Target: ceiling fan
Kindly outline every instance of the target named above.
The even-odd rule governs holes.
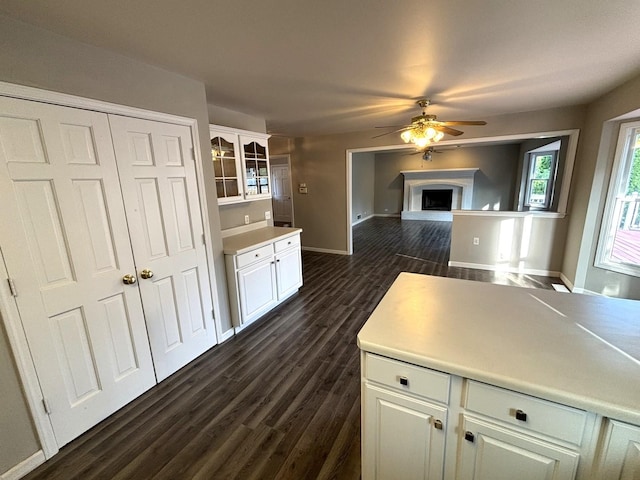
[[[429,99],[421,99],[416,102],[422,109],[422,114],[411,118],[411,124],[402,126],[397,125],[395,126],[375,127],[378,128],[396,128],[398,129],[372,137],[375,138],[394,133],[401,132],[401,138],[407,143],[414,143],[419,148],[423,148],[432,143],[438,142],[443,138],[445,134],[456,136],[465,133],[450,126],[471,125],[486,125],[486,121],[441,121],[437,120],[436,115],[426,115],[426,109],[431,103]]]
[[[418,150],[411,155],[420,153],[421,155],[422,153],[422,159],[427,161],[431,161],[432,159],[432,155],[435,153],[442,153],[444,152],[440,150],[436,150],[434,147],[430,146],[429,147],[422,149]]]

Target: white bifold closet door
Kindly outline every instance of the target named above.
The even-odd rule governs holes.
[[[192,148],[191,132],[188,127],[111,115],[109,117],[127,217],[154,364],[159,382],[215,344],[212,306],[201,215]],[[145,270],[154,274],[151,278],[143,279]]]
[[[119,127],[133,120],[96,112],[0,97],[0,244],[8,273],[16,288],[16,302],[58,445],[62,446],[153,386],[156,382],[183,366],[215,343],[207,268],[202,241],[202,228],[189,127],[143,121],[134,132]],[[139,278],[143,268],[155,271],[147,281]],[[137,283],[124,284],[125,274],[138,279]],[[139,162],[147,162],[146,169],[136,169]]]

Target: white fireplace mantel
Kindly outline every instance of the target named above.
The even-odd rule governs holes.
[[[426,189],[453,189],[452,202],[452,210],[471,209],[472,204],[474,177],[479,168],[458,168],[453,169],[409,170],[400,171],[404,177],[404,193],[402,219],[452,221],[452,212],[428,211],[422,211],[422,191]]]

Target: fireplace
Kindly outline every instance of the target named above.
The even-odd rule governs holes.
[[[467,210],[472,208],[474,177],[479,168],[458,168],[451,169],[411,170],[401,171],[404,177],[403,208],[401,218],[405,220],[427,220],[452,221],[453,217],[452,210]],[[429,200],[424,200],[426,195]]]
[[[422,192],[422,210],[451,211],[453,193],[453,189],[439,189],[435,190],[429,189],[424,189]]]

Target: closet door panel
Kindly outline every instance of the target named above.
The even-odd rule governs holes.
[[[158,379],[162,380],[210,348],[215,344],[211,291],[206,260],[200,204],[193,157],[191,131],[188,127],[111,115],[109,118],[129,227],[154,363]]]

